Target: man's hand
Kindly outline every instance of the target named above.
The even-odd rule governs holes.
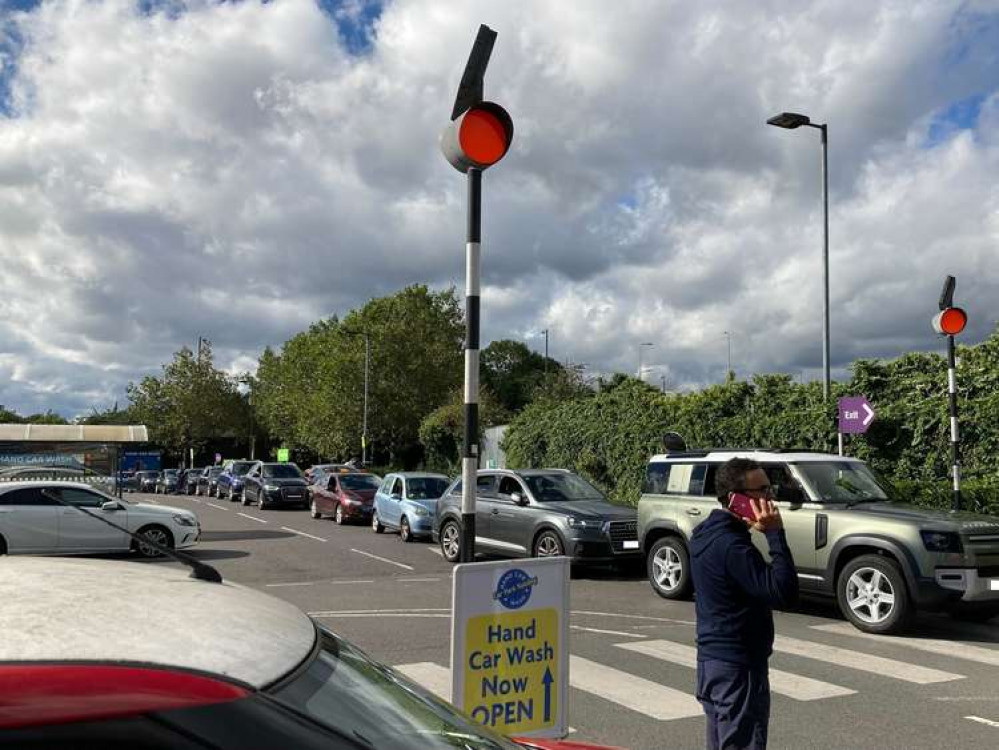
[[[753,513],[756,519],[754,523],[745,518],[747,524],[752,528],[765,533],[770,530],[782,528],[782,521],[779,510],[774,502],[770,500],[750,498],[750,502]]]

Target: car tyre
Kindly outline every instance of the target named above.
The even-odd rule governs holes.
[[[322,518],[322,514],[318,510],[314,497],[310,502],[309,508],[310,510],[310,514],[313,519],[318,519]]]
[[[337,525],[343,525],[345,521],[345,518],[343,510],[342,505],[338,503],[336,509],[334,518]]]
[[[380,521],[377,514],[377,511],[374,511],[372,515],[372,521],[371,526],[373,531],[377,534],[381,534],[385,532],[385,527]]]
[[[545,530],[539,534],[535,540],[532,550],[533,557],[548,557],[561,556],[565,554],[564,545],[558,533],[551,530]]]
[[[250,503],[249,499],[246,494],[245,487],[241,493],[239,500],[243,506],[248,506]],[[230,488],[230,494],[232,494],[232,490]]]
[[[896,633],[905,629],[913,613],[912,602],[906,587],[904,576],[897,562],[887,557],[873,554],[860,556],[848,562],[843,568],[837,580],[837,601],[841,612],[857,629],[867,633],[881,634]]]
[[[402,516],[400,523],[400,538],[403,542],[408,543],[413,541],[412,531],[407,516]]]
[[[654,543],[647,558],[647,577],[655,592],[660,596],[667,599],[684,599],[690,596],[693,586],[690,572],[689,553],[682,539],[667,536],[659,539]]]
[[[149,525],[140,529],[137,534],[142,537],[147,537],[165,547],[172,549],[174,545],[173,538],[169,530],[163,526],[157,525]],[[140,556],[150,559],[160,557],[162,553],[158,550],[141,542],[137,541],[134,545],[134,549]]]
[[[3,536],[0,536],[0,556],[7,555],[7,545],[6,541]]]
[[[461,552],[461,529],[458,523],[454,519],[446,521],[441,527],[439,536],[440,542],[440,549],[445,560],[452,563],[458,562]]]

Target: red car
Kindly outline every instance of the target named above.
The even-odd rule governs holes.
[[[377,475],[360,472],[343,472],[330,474],[324,483],[312,487],[310,509],[312,517],[317,519],[331,514],[339,525],[349,521],[357,521],[369,524],[373,510],[375,494],[382,481]]]

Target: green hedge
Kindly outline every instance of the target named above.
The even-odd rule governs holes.
[[[511,467],[566,467],[581,473],[606,491],[615,502],[637,504],[646,460],[662,449],[662,436],[671,430],[682,434],[691,448],[794,448],[830,452],[836,451],[836,402],[839,396],[865,394],[879,415],[866,436],[847,436],[846,453],[867,460],[873,468],[908,491],[919,503],[950,507],[948,474],[950,450],[946,368],[942,355],[913,352],[893,361],[858,360],[853,367],[852,381],[833,384],[830,401],[823,402],[820,383],[797,383],[784,374],[758,375],[748,382],[735,381],[680,395],[663,394],[632,377],[609,389],[564,403],[532,403],[511,422],[503,446]],[[967,508],[975,502],[996,512],[999,487],[999,331],[977,346],[959,348],[958,384]]]

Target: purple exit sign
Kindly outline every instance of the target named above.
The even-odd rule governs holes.
[[[839,398],[839,432],[847,434],[861,434],[866,433],[875,416],[875,412],[864,396],[852,396]]]

